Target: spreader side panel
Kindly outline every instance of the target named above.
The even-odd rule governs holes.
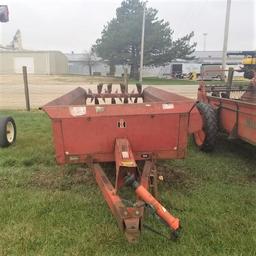
[[[97,159],[97,161],[113,161],[114,157],[113,153],[116,138],[127,138],[130,143],[136,159],[141,159],[150,157],[153,152],[158,158],[181,158],[185,156],[187,144],[188,128],[188,114],[161,114],[163,115],[117,116],[87,118],[83,117],[79,118],[70,118],[61,120],[62,127],[63,149],[67,162],[74,161],[82,162],[88,159]],[[53,136],[59,136],[57,133]]]

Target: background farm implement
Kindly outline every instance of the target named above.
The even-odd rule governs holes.
[[[210,104],[215,110],[218,118],[219,130],[227,133],[230,139],[240,139],[250,143],[254,145],[256,144],[256,70],[251,70],[251,72],[254,72],[254,77],[251,81],[246,84],[245,83],[238,85],[232,83],[233,75],[233,71],[231,68],[229,72],[227,85],[223,86],[211,85],[207,85],[202,81],[200,85],[198,91],[198,100],[206,104]]]

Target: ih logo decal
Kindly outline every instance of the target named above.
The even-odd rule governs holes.
[[[122,119],[120,119],[117,123],[117,127],[120,128],[126,128],[126,122]]]

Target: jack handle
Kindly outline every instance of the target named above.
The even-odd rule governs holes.
[[[132,186],[135,190],[135,192],[139,197],[141,199],[153,209],[154,209],[156,213],[160,218],[164,220],[165,223],[169,226],[172,231],[171,234],[174,239],[177,239],[179,236],[180,226],[179,219],[170,214],[165,208],[165,207],[160,204],[144,186],[140,185],[133,175],[129,175],[131,176],[126,176],[125,181],[126,184]]]

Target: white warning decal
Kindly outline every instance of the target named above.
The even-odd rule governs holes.
[[[165,111],[165,109],[174,109],[174,104],[168,103],[164,103],[163,105],[162,103],[162,107]]]
[[[162,208],[163,212],[166,212],[167,211],[163,206]]]
[[[71,115],[74,116],[81,116],[86,114],[86,107],[84,106],[72,106],[74,107],[70,107],[69,110]]]

